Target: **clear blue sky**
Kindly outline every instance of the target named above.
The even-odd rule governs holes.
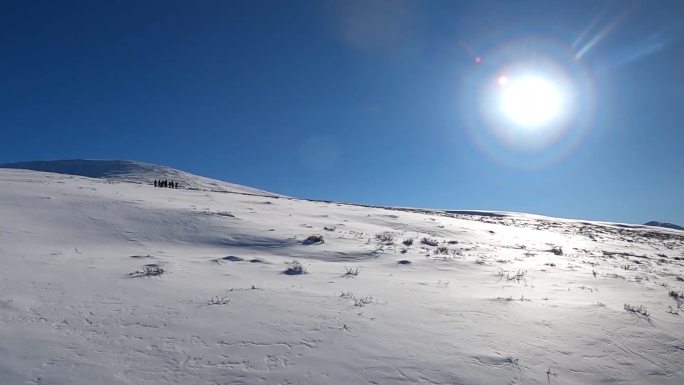
[[[248,1],[5,1],[0,2],[0,162],[80,158],[129,159],[168,165],[195,173],[294,196],[366,203],[424,207],[521,211],[565,217],[634,222],[661,220],[684,224],[684,3],[680,1],[418,1],[414,2]],[[528,55],[546,55],[557,61],[570,83],[576,85],[578,105],[565,123],[569,128],[543,149],[513,148],[492,133],[492,124],[483,117],[481,90],[508,61],[525,61]]]

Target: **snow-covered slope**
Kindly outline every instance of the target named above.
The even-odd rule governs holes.
[[[105,179],[109,181],[146,184],[153,184],[154,180],[169,180],[180,183],[180,188],[206,190],[220,192],[232,192],[263,195],[277,195],[272,193],[240,185],[225,182],[195,175],[179,170],[160,165],[124,160],[94,160],[78,159],[75,160],[37,161],[0,164],[0,168],[24,169],[38,171]]]
[[[272,197],[189,190],[156,189],[146,184],[112,183],[105,180],[31,171],[0,169],[0,384],[451,384],[684,384],[684,297],[684,236],[678,231],[639,226],[566,220],[520,214],[379,208]],[[298,274],[291,261],[297,260],[308,274]],[[306,239],[321,234],[323,242]]]

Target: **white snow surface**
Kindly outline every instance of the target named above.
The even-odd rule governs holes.
[[[684,294],[684,233],[640,226],[566,220],[520,214],[382,208],[213,191],[159,189],[148,185],[24,170],[0,169],[0,384],[139,384],[684,384],[684,308],[679,310]],[[307,273],[289,275],[284,273],[293,260],[299,261]],[[645,307],[644,314],[625,310],[625,305]],[[323,235],[323,243],[306,242],[310,235]],[[420,243],[425,237],[436,241],[436,247]],[[411,237],[413,245],[401,244]]]
[[[233,192],[264,195],[278,195],[266,191],[191,174],[183,171],[160,165],[126,160],[107,160],[76,159],[72,160],[36,161],[0,164],[0,168],[24,169],[38,171],[81,176],[104,179],[111,182],[121,182],[145,184],[153,184],[154,180],[167,180],[178,182],[181,188],[188,189],[205,190],[219,192]]]

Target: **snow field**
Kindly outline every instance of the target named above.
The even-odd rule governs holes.
[[[684,380],[684,330],[677,300],[669,292],[684,292],[684,233],[636,226],[565,220],[513,213],[472,213],[371,207],[225,192],[156,189],[151,186],[29,171],[0,169],[0,259],[0,384],[432,384],[681,384]],[[303,266],[306,274],[283,274],[294,259]],[[624,304],[646,307],[648,315],[627,311]],[[306,242],[310,235],[323,235],[323,243]]]

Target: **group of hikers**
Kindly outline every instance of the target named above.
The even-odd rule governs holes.
[[[176,182],[168,180],[154,180],[154,187],[165,188],[172,188],[177,189],[180,187],[179,186],[178,182]]]

